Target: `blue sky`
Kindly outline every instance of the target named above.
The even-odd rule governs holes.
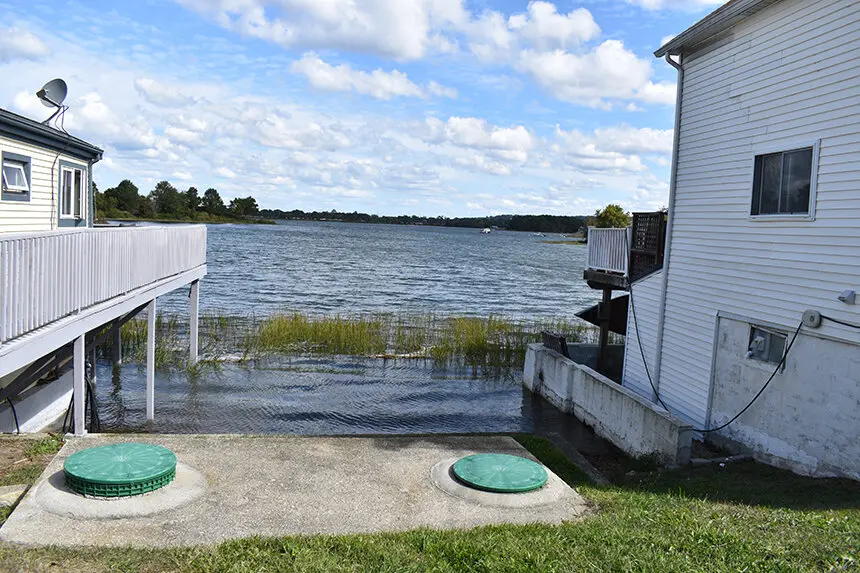
[[[267,208],[458,216],[516,213],[586,214],[611,201],[640,210],[658,208],[667,202],[676,72],[651,54],[662,41],[688,27],[720,4],[720,0],[586,0],[579,2],[488,0],[279,0],[0,1],[0,106],[39,120],[49,114],[33,95],[46,80],[61,76],[69,83],[67,130],[106,149],[105,160],[96,166],[95,179],[102,189],[130,177],[145,193],[164,178],[180,187],[217,188],[225,198],[253,195]]]

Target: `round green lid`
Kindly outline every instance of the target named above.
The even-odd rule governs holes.
[[[144,493],[163,487],[175,477],[176,457],[169,449],[157,445],[134,443],[119,443],[86,449],[69,456],[64,463],[64,471],[67,485],[77,492],[91,495],[111,497]]]
[[[460,459],[453,466],[454,475],[461,481],[470,487],[491,492],[508,493],[528,492],[539,488],[546,484],[548,478],[548,474],[543,466],[531,460],[516,456],[504,454],[475,454]]]

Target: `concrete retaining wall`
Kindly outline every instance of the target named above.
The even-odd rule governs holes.
[[[529,346],[525,362],[523,383],[528,389],[540,394],[564,412],[571,413],[595,430],[596,434],[608,440],[630,455],[636,457],[655,455],[661,462],[669,464],[686,464],[690,458],[692,431],[690,425],[588,367],[536,343]],[[580,357],[589,351],[582,345],[570,345],[570,355]]]
[[[821,477],[836,476],[860,479],[860,350],[859,345],[817,337],[817,332],[803,330],[791,348],[784,368],[749,409],[727,428],[709,436],[709,440],[732,449],[751,452],[758,460],[803,474]],[[714,373],[711,424],[714,428],[730,419],[747,405],[773,373],[775,365],[746,357],[750,335],[750,321],[720,317]],[[791,333],[786,329],[785,335],[791,340]]]

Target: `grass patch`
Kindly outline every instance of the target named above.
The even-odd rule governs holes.
[[[696,572],[857,571],[860,532],[860,483],[845,480],[805,478],[751,462],[641,474],[611,486],[596,486],[544,438],[517,435],[517,440],[581,493],[599,510],[594,515],[581,521],[559,525],[508,525],[483,527],[465,531],[420,530],[389,534],[242,539],[208,547],[173,549],[29,548],[0,544],[0,569],[13,571],[242,572],[300,571],[305,572],[521,572],[692,571]]]
[[[59,451],[63,444],[62,438],[58,435],[52,435],[42,438],[28,446],[25,450],[25,454],[30,458],[34,458],[38,456],[55,454]]]

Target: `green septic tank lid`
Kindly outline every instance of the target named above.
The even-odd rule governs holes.
[[[102,497],[114,497],[138,495],[159,489],[172,481],[175,476],[177,458],[169,449],[157,445],[134,443],[119,443],[86,449],[69,456],[64,463],[65,481],[69,488],[80,494]]]
[[[526,458],[504,454],[475,454],[460,459],[453,466],[454,475],[462,482],[471,487],[486,491],[504,493],[516,493],[532,491],[545,485],[548,479],[548,474],[543,466]]]

